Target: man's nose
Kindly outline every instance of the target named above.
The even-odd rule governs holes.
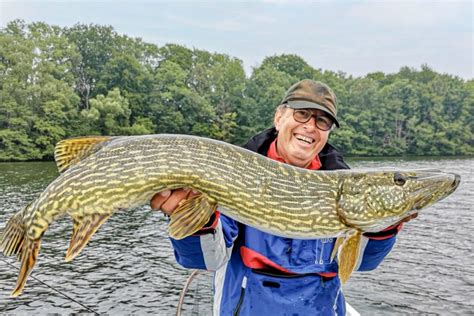
[[[315,115],[312,115],[310,119],[305,123],[304,122],[304,127],[313,129],[317,130],[316,121],[317,123],[316,119],[317,120]]]

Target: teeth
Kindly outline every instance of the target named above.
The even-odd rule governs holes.
[[[312,138],[301,135],[296,135],[296,137],[299,141],[300,140],[304,141],[308,143],[312,143],[313,141],[313,139]]]

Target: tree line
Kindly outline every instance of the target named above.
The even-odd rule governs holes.
[[[159,47],[137,38],[119,34],[110,26],[78,24],[64,28],[39,22],[29,24],[17,19],[0,30],[0,161],[41,160],[52,159],[54,146],[59,140],[70,137],[89,135],[128,135],[162,133],[191,134],[213,138],[240,145],[254,134],[272,125],[273,113],[288,87],[301,79],[308,78],[325,82],[334,90],[338,98],[338,112],[342,127],[331,133],[330,142],[347,155],[372,156],[409,155],[474,155],[474,80],[467,81],[453,75],[437,73],[425,64],[420,70],[404,67],[394,74],[375,72],[362,77],[354,77],[345,73],[313,68],[297,55],[279,55],[267,57],[247,78],[241,60],[227,55],[171,44]]]

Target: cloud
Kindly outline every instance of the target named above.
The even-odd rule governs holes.
[[[264,0],[247,1],[237,0],[158,1],[106,0],[48,0],[44,1],[0,0],[0,24],[4,25],[9,21],[20,17],[28,22],[41,21],[54,25],[71,26],[77,23],[94,23],[102,25],[112,25],[119,33],[142,38],[146,41],[160,45],[167,43],[177,43],[190,47],[227,54],[243,60],[247,70],[256,65],[268,56],[285,53],[298,54],[315,68],[341,70],[349,74],[362,75],[376,70],[396,71],[402,66],[418,67],[424,62],[436,69],[469,78],[473,77],[472,45],[473,27],[473,1],[401,0],[354,1]]]
[[[331,0],[260,0],[255,2],[259,2],[267,4],[292,4],[290,5],[298,4],[296,5],[305,4],[311,4],[327,2],[331,2]]]
[[[452,23],[461,18],[466,17],[466,13],[472,17],[473,2],[461,1],[453,2],[455,1],[394,1],[374,2],[369,2],[353,3],[345,15],[350,18],[380,26],[416,27],[416,28],[427,27],[446,26],[446,23]]]
[[[27,20],[31,19],[35,13],[35,9],[24,2],[16,2],[10,1],[0,0],[0,25],[6,25],[10,21],[20,18]]]
[[[192,17],[187,16],[183,16],[175,14],[168,14],[167,17],[172,23],[180,24],[182,26],[211,30],[219,29],[219,31],[237,32],[243,30],[243,25],[239,22],[224,18],[225,19],[218,18],[212,21],[206,20],[206,21]]]

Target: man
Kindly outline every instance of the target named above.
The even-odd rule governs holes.
[[[264,312],[268,315],[296,314],[303,315],[345,315],[345,303],[338,274],[338,262],[330,260],[335,239],[298,240],[274,236],[237,222],[219,213],[219,206],[208,224],[195,234],[182,240],[172,240],[177,261],[184,267],[215,271],[214,286],[214,315],[257,315]],[[349,169],[341,154],[333,147],[327,143],[330,132],[334,126],[338,126],[336,96],[326,84],[309,80],[303,80],[290,87],[276,111],[274,118],[274,127],[253,137],[244,147],[275,160],[303,168],[318,170]],[[377,267],[392,248],[395,242],[395,236],[401,225],[396,225],[378,233],[366,234],[361,246],[359,260],[356,269],[363,271],[371,270]],[[156,194],[151,201],[151,207],[170,215],[181,201],[200,193],[184,189],[172,191],[166,191]]]

